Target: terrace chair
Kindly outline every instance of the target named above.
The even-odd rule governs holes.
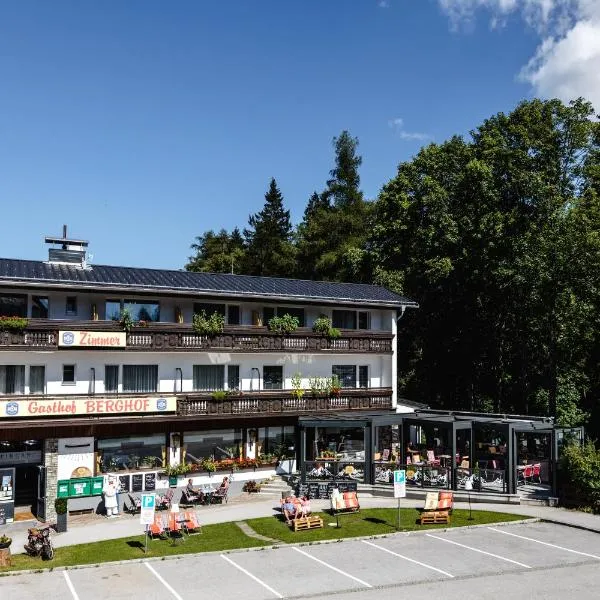
[[[453,509],[453,492],[449,491],[440,491],[438,497],[437,510],[443,511],[446,510],[451,514]]]
[[[172,502],[174,493],[174,489],[169,489],[166,494],[161,496],[157,498],[156,507],[159,510],[163,510],[170,509]]]
[[[229,485],[223,486],[216,489],[211,498],[211,503],[218,503],[222,504],[228,502],[228,493]]]
[[[541,484],[541,463],[536,463],[538,464],[533,464],[532,481],[536,481],[536,482]]]
[[[183,519],[185,520],[183,524],[184,529],[188,535],[191,533],[201,533],[202,529],[195,512],[191,510],[183,511]]]
[[[141,499],[134,497],[130,494],[128,494],[129,503],[126,499],[124,502],[124,512],[134,515],[141,512]]]
[[[523,477],[524,483],[531,482],[533,477],[534,469],[533,465],[525,465],[525,467],[523,470]]]
[[[427,464],[431,466],[440,466],[440,460],[435,457],[435,454],[433,450],[427,450]]]
[[[185,487],[182,491],[181,496],[179,503],[183,506],[191,506],[199,502],[200,502],[200,496],[190,493]]]
[[[154,521],[149,527],[149,533],[152,540],[154,537],[158,537],[164,540],[166,531],[165,530],[164,521],[162,515],[155,514]]]
[[[435,492],[427,492],[425,500],[425,504],[421,512],[419,519],[419,524],[428,524],[449,523],[450,519],[449,514],[450,510],[448,507],[448,497],[444,495],[443,503],[443,507],[440,507],[440,500],[439,496],[442,494],[448,494],[448,492],[442,492],[439,494]]]
[[[170,536],[178,537],[182,537],[182,530],[184,521],[182,517],[179,512],[171,512],[168,517],[168,530]]]
[[[334,490],[331,497],[331,510],[333,514],[347,513],[352,512],[357,512],[360,510],[360,506],[356,492],[351,492],[351,491],[340,493],[338,490],[336,494]]]

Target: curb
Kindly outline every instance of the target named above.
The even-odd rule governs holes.
[[[186,553],[169,556],[138,558],[70,566],[42,567],[35,569],[18,570],[0,573],[0,578],[21,575],[77,570],[129,564],[138,564],[148,562],[159,562],[191,557],[195,557],[265,551],[291,547],[314,546],[363,540],[380,539],[399,536],[418,536],[427,534],[431,529],[399,532],[367,536],[362,536],[324,540],[319,540],[311,542],[279,543],[265,546],[217,551]],[[546,520],[536,517],[519,520],[493,523],[441,528],[434,530],[440,532],[484,528],[492,525],[500,527],[541,522]]]
[[[584,525],[574,523],[570,523],[550,518],[540,517],[538,520],[542,522],[545,522],[557,525],[560,525],[580,530],[600,534],[600,528],[595,528]]]

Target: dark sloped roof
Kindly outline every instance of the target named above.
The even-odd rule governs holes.
[[[0,258],[0,282],[28,285],[75,286],[88,289],[116,289],[162,293],[180,293],[185,292],[200,295],[270,297],[280,299],[315,300],[392,306],[417,306],[415,302],[382,287],[364,284],[344,283],[226,274],[198,273],[183,271],[96,265],[83,269],[75,265],[26,260]]]

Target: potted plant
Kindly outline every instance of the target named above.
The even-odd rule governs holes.
[[[120,314],[119,319],[119,323],[123,330],[128,333],[130,332],[134,324],[134,320],[131,313],[128,309],[123,309]]]
[[[212,315],[208,316],[204,310],[193,315],[193,330],[199,335],[205,335],[211,337],[216,336],[224,331],[225,316],[215,311]]]
[[[67,531],[67,523],[68,503],[67,498],[56,498],[54,504],[57,517],[56,529],[59,533]]]
[[[268,326],[269,330],[280,335],[284,335],[292,333],[299,327],[299,318],[286,313],[280,317],[277,316],[272,318],[268,321]]]
[[[216,471],[217,466],[215,462],[212,458],[207,458],[202,461],[202,468],[211,475]]]
[[[12,538],[9,537],[5,535],[1,535],[3,536],[0,536],[0,549],[4,549],[9,548],[12,542]]]
[[[337,375],[333,375],[329,383],[329,392],[332,397],[339,397],[341,390],[341,381]]]
[[[302,376],[300,372],[296,372],[293,376],[291,380],[292,388],[292,396],[298,400],[301,400],[304,394],[304,390],[302,387]]]
[[[328,338],[339,338],[341,334],[340,330],[332,326],[332,322],[330,318],[322,314],[319,318],[315,319],[314,323],[312,328],[314,333],[315,333]]]

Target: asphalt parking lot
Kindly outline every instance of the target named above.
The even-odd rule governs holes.
[[[46,600],[129,600],[213,598],[271,600],[275,598],[324,597],[352,593],[352,598],[365,600],[397,597],[402,588],[412,598],[430,598],[443,593],[445,598],[496,598],[509,593],[511,600],[522,598],[598,598],[598,569],[600,565],[600,534],[548,523],[524,524],[401,534],[383,538],[218,554],[187,556],[171,560],[153,561],[11,576],[0,579],[0,597],[12,600],[27,600],[42,592]]]

